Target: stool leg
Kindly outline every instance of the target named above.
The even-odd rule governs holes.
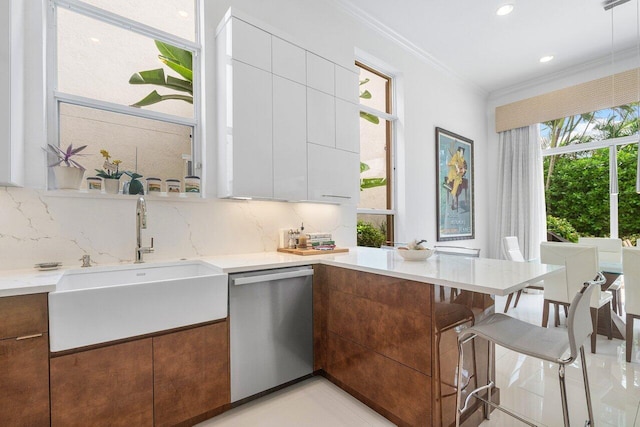
[[[558,372],[559,378],[560,391],[562,403],[563,414],[563,418],[565,427],[567,427],[570,425],[569,420],[568,408],[566,391],[565,376],[565,366],[560,363]]]
[[[502,311],[506,314],[509,308],[513,297],[513,293],[510,293],[507,298],[507,300],[505,304],[504,311]]]
[[[460,385],[462,382],[462,370],[464,360],[463,355],[463,347],[461,337],[458,337],[458,354],[457,377],[456,405],[456,413],[455,426],[460,427],[461,410],[462,388]]]
[[[632,349],[633,343],[633,327],[634,317],[627,313],[626,316],[626,361],[631,362]]]
[[[596,353],[596,340],[598,324],[598,309],[596,308],[591,307],[590,309],[592,320],[593,331],[591,335],[591,353]]]
[[[494,344],[490,341],[488,344],[488,355],[487,384],[492,384],[492,364]],[[484,407],[485,411],[485,419],[490,420],[491,404],[490,406],[491,401],[492,391],[492,386],[490,385],[487,390],[488,390],[487,401],[490,403],[485,403]]]
[[[586,359],[584,350],[584,346],[580,346],[580,352],[581,360],[583,375],[583,379],[585,390],[587,406],[589,419],[589,425],[594,427],[594,422],[592,406],[590,392],[587,370]]]

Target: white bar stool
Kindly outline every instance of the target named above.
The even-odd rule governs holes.
[[[463,348],[464,344],[478,337],[489,340],[488,375],[488,384],[479,387],[468,394],[462,408],[462,389],[458,387],[456,399],[456,427],[460,426],[461,415],[466,409],[472,396],[484,402],[485,418],[490,419],[490,406],[500,410],[530,426],[536,427],[536,425],[505,408],[491,401],[491,389],[495,386],[491,367],[493,358],[493,343],[519,353],[559,364],[559,379],[564,423],[566,427],[570,426],[567,402],[565,379],[565,366],[573,362],[580,353],[589,420],[585,425],[594,426],[584,347],[583,343],[593,331],[590,315],[590,298],[594,290],[606,282],[604,276],[599,272],[595,281],[585,282],[583,287],[575,296],[570,306],[566,329],[553,328],[549,329],[530,324],[500,313],[492,314],[470,328],[461,331],[458,337],[458,347],[459,351],[457,384],[462,384]],[[487,389],[487,398],[482,397],[478,393]]]

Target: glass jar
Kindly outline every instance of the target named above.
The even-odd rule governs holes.
[[[181,191],[181,181],[178,179],[168,179],[166,180],[167,192],[168,194],[172,194],[176,195],[180,193]]]
[[[185,179],[185,193],[200,193],[200,178],[197,176],[186,176]]]
[[[100,192],[102,189],[102,179],[99,177],[88,177],[86,178],[87,184],[87,189],[90,191],[96,191]]]
[[[161,184],[162,182],[160,178],[150,177],[146,179],[147,189],[147,194],[159,194],[161,191]]]

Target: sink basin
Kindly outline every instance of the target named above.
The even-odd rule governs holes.
[[[87,346],[225,318],[228,310],[228,294],[227,275],[209,264],[199,261],[183,261],[172,263],[154,263],[106,267],[93,267],[65,272],[49,298],[50,350],[54,352]]]

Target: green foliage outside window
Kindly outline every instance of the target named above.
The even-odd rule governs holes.
[[[579,236],[574,227],[567,220],[563,218],[559,218],[549,215],[547,217],[547,230],[554,233],[559,236],[573,243],[577,243]]]
[[[374,247],[378,248],[386,242],[386,237],[384,233],[378,228],[374,225],[368,222],[358,221],[357,224],[357,246]]]

